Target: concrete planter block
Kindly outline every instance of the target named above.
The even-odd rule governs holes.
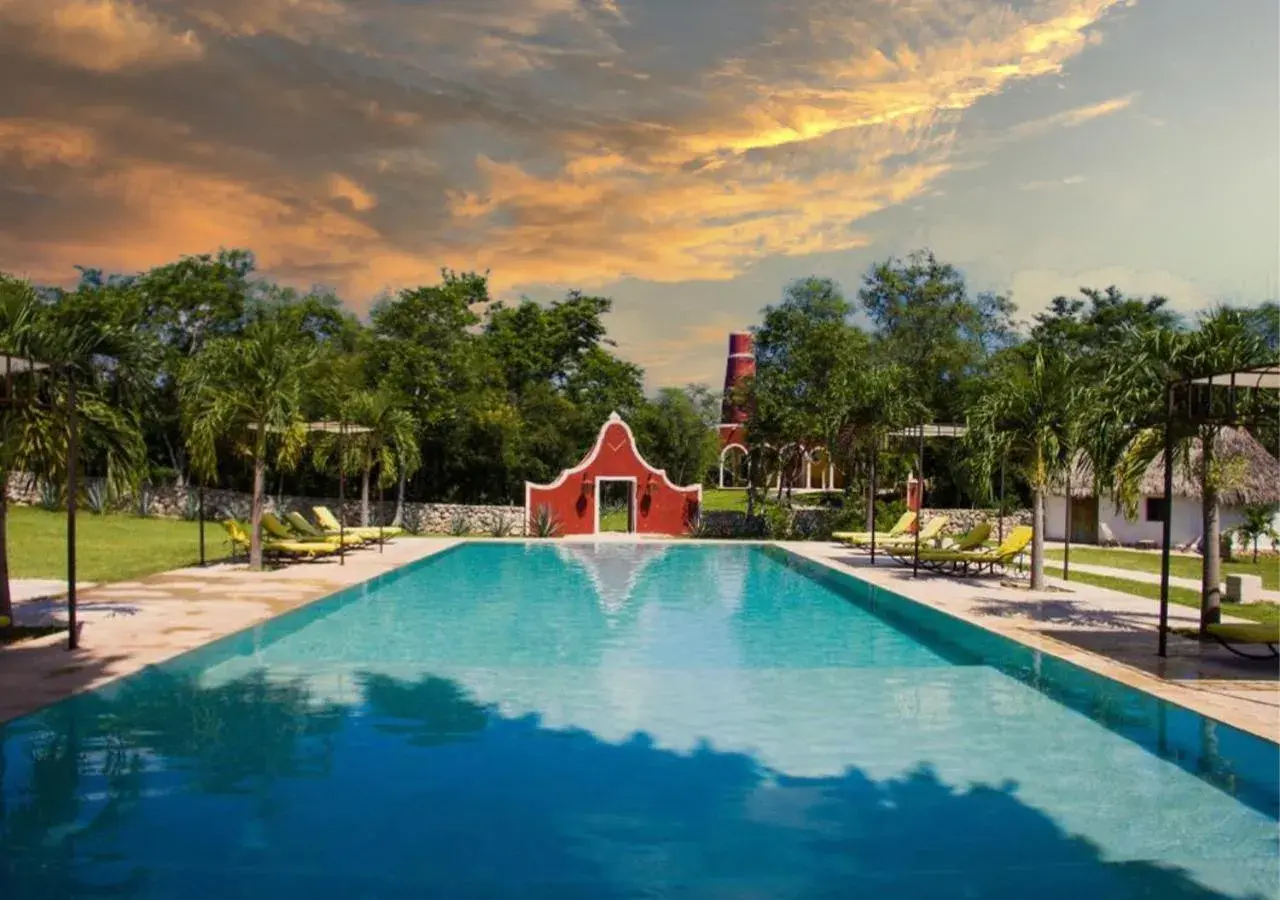
[[[1251,575],[1230,574],[1226,578],[1226,598],[1228,602],[1245,604],[1257,602],[1261,599],[1262,589],[1261,576]]]

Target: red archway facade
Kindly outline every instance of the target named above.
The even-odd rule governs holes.
[[[586,535],[599,533],[600,483],[611,481],[622,482],[630,486],[631,529],[634,533],[674,535],[689,533],[701,507],[702,485],[680,487],[672,483],[664,471],[651,466],[639,453],[631,429],[615,411],[602,427],[595,443],[578,465],[563,471],[555,481],[542,485],[526,482],[525,491],[526,518],[530,528],[539,508],[546,507],[555,515],[563,535]]]

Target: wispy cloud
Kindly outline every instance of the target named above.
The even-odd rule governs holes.
[[[1139,95],[1135,92],[1126,95],[1070,109],[1040,118],[1021,123],[1010,130],[1010,136],[1014,139],[1023,139],[1039,136],[1063,128],[1073,128],[1102,117],[1111,115],[1130,108]]]
[[[1077,174],[1059,179],[1035,180],[1024,182],[1019,185],[1019,189],[1025,191],[1051,190],[1083,183],[1087,180],[1085,176]]]
[[[939,2],[843,5],[821,0],[705,0],[695,16],[687,3],[661,0],[619,6],[609,0],[432,0],[0,0],[0,176],[12,212],[0,221],[0,264],[52,277],[81,262],[131,269],[227,243],[252,245],[267,268],[298,281],[323,280],[366,296],[385,286],[433,276],[440,264],[491,269],[500,286],[561,281],[590,285],[629,275],[659,281],[730,278],[755,259],[861,247],[870,239],[858,223],[870,214],[925,195],[962,155],[959,123],[975,103],[1025,79],[1054,75],[1096,38],[1095,26],[1124,0],[1051,0],[1026,9]],[[1129,106],[1133,94],[1017,126],[1017,137],[1075,125]]]

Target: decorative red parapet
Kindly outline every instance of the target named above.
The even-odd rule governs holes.
[[[632,530],[638,534],[687,534],[701,507],[702,485],[680,487],[673,484],[664,471],[653,467],[640,456],[631,429],[615,411],[602,427],[595,443],[578,465],[564,471],[551,484],[539,485],[527,481],[525,489],[525,510],[530,529],[539,509],[545,506],[559,522],[561,535],[595,534],[599,532],[600,482],[617,481],[629,484]]]

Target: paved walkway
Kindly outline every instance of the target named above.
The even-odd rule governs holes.
[[[1280,740],[1280,672],[1275,661],[1246,661],[1233,656],[1218,645],[1171,635],[1166,659],[1156,656],[1158,602],[1093,586],[1051,579],[1052,591],[1031,593],[1025,586],[996,577],[961,577],[929,575],[913,578],[909,568],[879,559],[873,568],[868,557],[839,544],[813,543],[783,543],[789,550],[921,602],[1075,664],[1271,740]],[[1171,604],[1171,626],[1194,628],[1199,624],[1196,609]]]
[[[113,583],[86,590],[79,598],[80,648],[68,651],[66,631],[0,648],[0,722],[20,716],[74,693],[99,686],[358,583],[457,544],[457,540],[401,538],[387,544],[381,554],[375,547],[349,553],[344,566],[332,558],[261,572],[250,571],[246,566],[222,564],[177,570],[134,581]],[[64,621],[65,601],[55,601],[44,606]]]
[[[1158,585],[1161,579],[1159,574],[1155,573],[1080,563],[1072,561],[1069,570],[1109,577],[1154,584]],[[1170,585],[1200,592],[1202,586],[1200,579],[1193,579],[1177,577],[1170,575]],[[1260,599],[1269,602],[1280,603],[1280,591],[1262,589],[1259,595]],[[1048,566],[1056,566],[1060,572],[1061,560],[1048,560]],[[1224,582],[1221,588],[1225,599],[1226,586]]]
[[[41,599],[58,597],[64,595],[67,589],[67,581],[59,579],[10,579],[10,597],[15,604],[28,602]],[[78,582],[78,591],[83,591],[95,586],[93,582]],[[20,624],[28,624],[19,614],[15,613],[16,621]]]

